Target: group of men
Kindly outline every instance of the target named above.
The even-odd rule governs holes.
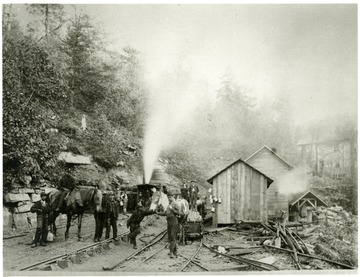
[[[181,208],[175,200],[175,196],[170,192],[168,192],[169,205],[166,210],[162,212],[156,211],[151,211],[147,208],[139,201],[135,210],[127,221],[127,226],[130,230],[129,239],[135,250],[137,247],[136,238],[140,233],[140,224],[145,216],[156,213],[162,216],[166,216],[168,237],[170,245],[170,253],[169,251],[170,258],[177,258],[177,249],[176,238],[179,228],[179,218],[182,214]],[[95,242],[101,239],[104,227],[106,228],[105,239],[110,238],[110,227],[113,231],[113,239],[117,242],[117,222],[119,215],[120,205],[124,207],[124,193],[121,193],[121,198],[115,199],[115,193],[111,191],[107,193],[106,200],[102,202],[102,210],[94,213],[96,224],[94,239]],[[34,203],[30,211],[37,214],[37,227],[35,237],[31,247],[35,247],[39,245],[46,246],[46,243],[48,231],[48,225],[50,210],[50,205],[47,201],[47,194],[42,192],[40,201]],[[188,190],[191,208],[195,209],[199,190],[194,181],[192,181],[190,186],[187,188]],[[58,212],[64,200],[64,189],[63,191],[56,209]],[[126,213],[126,208],[122,210]]]
[[[196,203],[199,197],[198,195],[199,193],[199,189],[195,182],[196,181],[192,181],[191,180],[190,185],[184,180],[183,185],[181,190],[183,198],[187,200],[189,203],[190,209],[195,210],[196,210],[197,205]]]
[[[167,224],[167,230],[169,242],[170,246],[169,245],[170,253],[169,251],[170,258],[177,258],[177,251],[176,236],[178,232],[179,228],[178,223],[178,217],[182,214],[180,206],[176,203],[174,195],[168,191],[167,196],[169,200],[169,204],[166,210],[162,212],[156,211],[152,211],[142,205],[141,202],[138,203],[136,209],[128,220],[127,223],[127,227],[130,228],[130,232],[129,236],[130,242],[133,246],[134,249],[137,249],[136,237],[140,234],[140,224],[146,215],[157,214],[162,216],[166,216]]]
[[[105,239],[110,238],[110,230],[112,227],[113,239],[117,241],[117,221],[120,213],[127,213],[127,196],[125,192],[121,191],[116,199],[113,191],[108,191],[105,195],[101,212],[94,214],[97,223],[95,232],[94,241],[98,241],[101,239],[104,227],[106,229],[105,234]],[[40,188],[36,187],[34,190],[36,194],[40,194],[40,200],[34,203],[30,210],[32,213],[36,213],[37,217],[37,226],[34,239],[31,246],[33,248],[39,246],[46,246],[48,234],[49,222],[52,210],[50,206],[48,195],[44,192],[40,192]],[[73,203],[82,206],[82,202],[76,194],[76,182],[74,177],[66,173],[61,179],[57,188],[60,192],[59,200],[55,205],[54,212],[63,212],[62,207],[69,196],[73,193],[74,195],[74,199]]]
[[[112,191],[108,191],[104,196],[102,203],[101,211],[95,211],[94,216],[96,224],[95,229],[94,242],[100,241],[102,237],[104,228],[105,228],[105,239],[108,239],[110,236],[110,229],[112,229],[113,240],[118,241],[117,234],[117,230],[118,232],[117,225],[118,225],[117,221],[120,213],[126,214],[127,210],[126,211],[127,203],[127,196],[125,192],[121,191],[120,194],[115,197],[115,193]]]

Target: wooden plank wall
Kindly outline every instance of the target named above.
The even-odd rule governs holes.
[[[213,220],[213,225],[217,227],[217,224],[229,224],[237,222],[241,220],[267,220],[266,194],[267,184],[267,179],[261,174],[242,162],[238,162],[214,178],[213,183],[213,192],[215,197],[223,199],[221,204],[215,204],[215,209],[216,209]]]
[[[274,181],[270,186],[267,192],[267,209],[270,217],[274,217],[280,215],[280,210],[288,211],[288,197],[279,193],[279,185],[277,181],[280,177],[287,173],[291,168],[278,157],[268,150],[269,149],[264,148],[246,162],[248,163],[274,180]],[[290,187],[293,184],[289,184]]]

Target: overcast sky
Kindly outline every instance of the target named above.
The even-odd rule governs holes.
[[[294,109],[295,119],[297,123],[339,113],[355,113],[357,109],[357,8],[355,4],[317,5],[312,4],[290,5],[243,5],[205,5],[79,5],[78,10],[82,8],[89,13],[104,31],[108,33],[113,48],[120,49],[125,46],[130,46],[140,51],[142,60],[149,76],[154,80],[162,74],[180,65],[191,73],[194,79],[205,80],[209,83],[209,91],[215,91],[220,77],[228,70],[232,71],[235,80],[241,85],[250,89],[255,96],[262,99],[271,97],[277,94],[289,93]],[[74,9],[67,7],[69,13]]]

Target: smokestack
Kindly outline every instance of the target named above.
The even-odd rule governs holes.
[[[270,149],[275,153],[277,153],[277,149],[275,148]]]
[[[143,184],[145,184],[145,170],[143,173]]]

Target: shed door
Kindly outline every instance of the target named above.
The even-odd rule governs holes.
[[[217,189],[214,191],[215,195],[214,196],[221,200],[221,203],[216,204],[217,224],[226,224],[233,223],[233,220],[231,219],[230,198],[231,193],[230,184],[230,172],[225,171],[216,178],[214,189],[215,188]]]

